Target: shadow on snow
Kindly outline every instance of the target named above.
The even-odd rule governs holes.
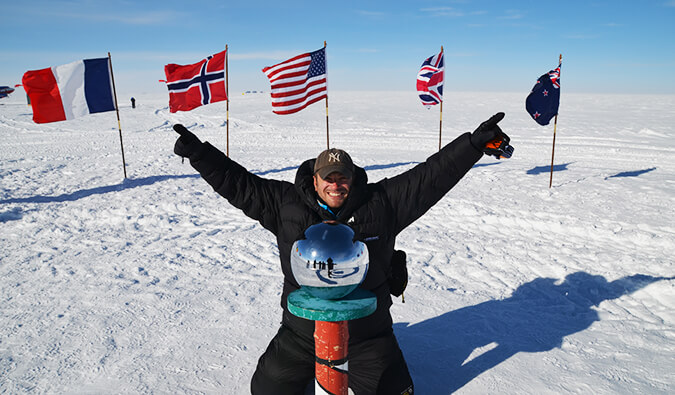
[[[251,173],[261,176],[273,173],[278,173],[297,169],[299,167],[297,166],[290,166],[284,168],[267,170],[265,171],[251,171]]]
[[[54,196],[49,196],[39,195],[23,198],[13,198],[0,200],[0,204],[5,203],[47,203],[75,201],[89,196],[121,191],[127,189],[150,185],[159,182],[171,179],[192,178],[199,178],[200,174],[193,174],[191,175],[174,175],[154,176],[136,179],[125,179],[122,183],[113,185],[97,187]]]
[[[126,179],[122,183],[113,185],[84,189],[70,193],[53,196],[38,195],[24,198],[12,198],[0,200],[0,204],[23,203],[54,203],[74,201],[90,196],[122,191],[122,190],[144,186],[172,179],[193,178],[200,178],[200,174],[189,174],[185,175],[173,175],[153,176],[135,179]],[[365,170],[376,170],[416,164],[418,162],[403,162],[390,164],[366,166]],[[283,168],[263,171],[253,171],[252,173],[262,176],[267,174],[276,173],[297,169],[297,165]],[[20,214],[13,211],[5,213],[0,213],[0,222],[3,222],[20,218]]]
[[[501,164],[503,162],[493,162],[489,163],[479,163],[474,165],[473,168],[485,167],[495,165]]]
[[[552,166],[549,165],[545,166],[538,166],[531,169],[526,172],[526,174],[532,175],[536,175],[544,173],[548,173],[551,171],[551,167]],[[554,172],[565,171],[569,169],[567,167],[572,163],[565,163],[563,164],[555,165],[553,166],[553,170]]]
[[[508,298],[501,300],[494,300],[452,311],[413,325],[403,323],[395,324],[394,328],[413,376],[423,374],[425,387],[447,393],[456,391],[484,372],[489,370],[520,352],[544,352],[560,347],[565,337],[589,328],[594,322],[599,321],[599,315],[593,307],[604,301],[618,298],[636,291],[659,280],[671,280],[675,277],[653,277],[639,274],[608,282],[604,277],[583,272],[569,274],[560,285],[554,278],[539,278],[522,285]]]
[[[605,177],[605,181],[611,178],[637,177],[643,174],[656,170],[656,167],[648,168],[647,169],[621,172],[611,176]],[[536,175],[544,173],[549,173],[551,170],[550,164],[546,166],[538,166],[531,169],[525,173],[532,175]],[[554,172],[566,171],[571,163],[563,163],[565,164],[554,165],[553,169]]]
[[[414,165],[420,163],[418,162],[410,161],[412,162],[403,162],[395,163],[380,165],[373,165],[365,166],[363,170],[370,171],[386,169],[403,166]]]
[[[605,180],[612,178],[635,177],[637,177],[643,174],[656,170],[656,167],[652,167],[647,169],[632,171],[621,172],[611,176],[605,177]]]

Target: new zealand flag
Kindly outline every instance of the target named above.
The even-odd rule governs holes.
[[[551,119],[558,114],[560,95],[560,71],[561,63],[557,68],[548,72],[540,77],[530,93],[526,99],[526,109],[528,113],[535,121],[541,125],[548,125]]]

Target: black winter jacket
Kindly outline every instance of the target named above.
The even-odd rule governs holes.
[[[423,162],[411,169],[392,178],[386,178],[376,183],[369,183],[364,169],[356,167],[348,199],[337,215],[337,220],[353,228],[358,239],[366,243],[369,251],[370,263],[367,275],[360,287],[374,292],[377,297],[377,310],[371,316],[349,322],[350,343],[392,332],[392,320],[389,310],[392,303],[386,278],[388,274],[396,237],[401,231],[421,216],[444,196],[483,155],[470,144],[470,133],[465,133]],[[285,308],[288,293],[300,288],[291,272],[290,257],[292,244],[302,237],[305,229],[324,220],[334,219],[333,215],[319,206],[313,182],[314,159],[307,160],[298,167],[295,183],[266,179],[251,173],[208,143],[192,144],[190,158],[191,164],[214,189],[227,200],[276,236],[284,281],[281,304],[284,309],[282,323],[301,336],[313,338],[314,322],[293,315]]]

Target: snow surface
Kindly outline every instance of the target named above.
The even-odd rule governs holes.
[[[516,155],[505,161],[484,157],[442,201],[400,235],[396,246],[408,252],[410,279],[404,303],[396,298],[392,311],[398,337],[419,394],[625,393],[675,393],[675,299],[673,257],[675,253],[675,96],[562,94],[552,189],[548,189],[553,126],[539,127],[524,111],[525,94],[446,93],[443,120],[443,143],[471,130],[498,110],[507,114],[500,126],[511,136]],[[225,103],[212,104],[187,113],[170,114],[166,95],[136,95],[136,110],[123,98],[120,112],[128,176],[125,181],[115,113],[104,113],[59,123],[34,125],[23,95],[14,94],[0,102],[0,393],[246,393],[256,362],[279,326],[281,278],[274,236],[219,197],[190,166],[171,153],[176,136],[170,125],[180,121],[200,137],[226,150]],[[331,146],[347,149],[374,181],[404,172],[438,149],[438,108],[423,109],[413,92],[333,92],[329,102]],[[268,94],[233,94],[230,104],[229,156],[259,176],[292,181],[297,166],[326,147],[324,103],[318,103],[293,116],[273,115]]]

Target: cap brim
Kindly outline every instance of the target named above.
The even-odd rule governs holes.
[[[343,165],[338,164],[336,165],[332,165],[326,166],[316,172],[322,179],[326,178],[330,174],[336,172],[340,173],[349,178],[351,178],[353,174],[350,169]]]

